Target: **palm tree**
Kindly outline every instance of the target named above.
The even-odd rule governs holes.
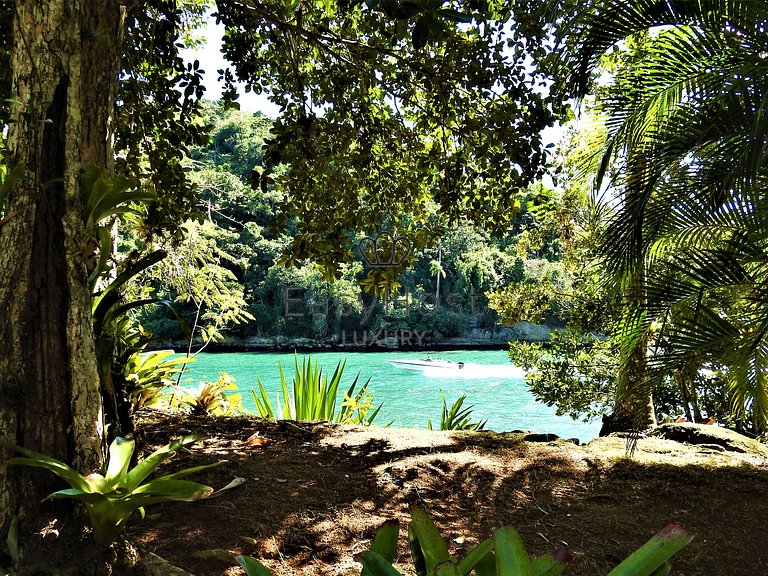
[[[446,278],[446,272],[442,265],[442,248],[439,244],[437,259],[430,261],[430,275],[435,276],[436,278],[435,303],[435,309],[437,310],[440,306],[440,290],[441,278]]]
[[[621,40],[629,47],[609,86],[599,88],[598,107],[606,117],[607,138],[601,148],[596,180],[598,188],[613,187],[617,192],[604,206],[613,213],[600,243],[607,281],[615,290],[634,292],[627,304],[621,328],[625,351],[647,342],[648,359],[643,376],[626,388],[618,403],[632,406],[668,375],[695,374],[690,363],[724,366],[729,370],[728,393],[737,423],[764,432],[768,418],[768,189],[768,34],[768,4],[764,1],[695,0],[637,1],[603,0],[589,6],[577,18],[565,60],[571,71],[570,79],[585,95],[604,55]]]

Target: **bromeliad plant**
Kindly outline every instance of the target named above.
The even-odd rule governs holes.
[[[182,371],[181,366],[193,362],[195,358],[175,357],[173,349],[147,352],[135,352],[130,355],[123,371],[127,385],[127,390],[133,409],[136,410],[161,403],[164,396],[163,391],[174,384],[174,376]]]
[[[460,559],[451,557],[447,544],[427,514],[419,509],[412,509],[408,531],[409,543],[415,572],[419,576],[466,576],[473,573],[477,576],[558,576],[565,571],[573,557],[563,548],[536,558],[531,558],[523,545],[519,532],[510,526],[496,530],[491,538],[486,539]],[[692,538],[679,525],[671,524],[659,532],[610,572],[607,576],[666,576],[670,574],[669,558],[690,542]],[[369,549],[355,557],[363,566],[360,576],[403,576],[392,565],[396,552],[399,529],[397,521],[387,521],[378,531]],[[272,576],[272,572],[257,560],[244,556],[238,556],[238,561],[245,570],[247,576]]]
[[[70,488],[48,494],[47,499],[70,498],[84,502],[90,519],[96,541],[103,545],[110,545],[124,529],[126,522],[133,512],[137,510],[144,516],[144,508],[149,505],[169,501],[193,501],[207,498],[213,494],[214,488],[195,482],[179,479],[185,476],[218,465],[218,463],[192,467],[142,483],[160,464],[174,455],[176,451],[203,438],[194,434],[170,443],[158,449],[129,471],[129,466],[135,447],[134,441],[118,437],[110,444],[107,468],[105,475],[95,473],[83,476],[64,463],[51,457],[16,446],[16,450],[25,456],[10,459],[11,464],[32,466],[49,470],[69,484]]]
[[[474,572],[478,576],[556,576],[562,573],[571,559],[570,553],[562,549],[532,560],[526,552],[519,534],[515,528],[507,527],[497,530],[491,538],[486,539],[460,559],[450,557],[447,543],[425,511],[415,508],[411,512],[411,521],[408,527],[409,544],[416,573],[421,576],[463,576]],[[400,576],[399,572],[392,566],[398,534],[398,524],[382,526],[370,549],[355,557],[364,566],[360,576]]]
[[[371,413],[373,395],[369,390],[370,377],[356,393],[359,377],[359,372],[345,394],[341,408],[337,415],[336,406],[339,387],[346,361],[341,359],[329,381],[316,360],[313,365],[310,357],[303,358],[300,368],[297,355],[294,356],[295,369],[294,376],[289,388],[282,365],[278,361],[282,391],[282,402],[277,397],[277,410],[274,409],[260,378],[258,378],[259,393],[251,391],[258,414],[263,418],[276,419],[287,419],[301,421],[323,421],[367,425],[371,425],[381,409],[381,404]]]
[[[227,394],[238,389],[234,378],[223,371],[216,382],[201,382],[197,388],[178,388],[180,394],[178,402],[189,407],[193,413],[210,416],[230,416],[244,412],[241,394]],[[189,358],[181,359],[186,362]]]

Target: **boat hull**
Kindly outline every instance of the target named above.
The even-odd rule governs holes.
[[[421,371],[437,369],[442,370],[459,370],[464,368],[464,362],[452,362],[440,360],[386,360],[391,364],[399,368],[410,370]]]

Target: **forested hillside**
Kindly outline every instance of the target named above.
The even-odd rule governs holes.
[[[206,121],[213,126],[208,144],[191,150],[193,181],[201,187],[200,201],[205,217],[202,222],[186,222],[187,235],[181,246],[169,251],[171,255],[149,274],[137,278],[137,285],[152,284],[156,294],[171,300],[190,326],[197,317],[211,317],[201,325],[214,326],[214,317],[238,309],[246,313],[230,316],[240,321],[216,324],[217,338],[298,337],[363,347],[384,339],[391,344],[416,345],[458,337],[492,338],[498,327],[498,314],[489,308],[486,293],[523,280],[536,281],[559,270],[559,243],[551,237],[531,240],[529,203],[533,204],[547,192],[540,186],[531,187],[508,234],[495,238],[467,222],[442,226],[442,235],[433,247],[409,254],[413,265],[399,275],[389,292],[377,292],[364,282],[366,272],[377,265],[362,234],[357,234],[355,261],[340,266],[340,277],[331,282],[311,259],[286,264],[281,257],[295,237],[299,220],[281,218],[276,206],[281,197],[270,182],[262,186],[264,143],[270,136],[271,120],[261,114],[225,109],[217,104],[208,104]],[[183,340],[185,336],[176,316],[167,306],[146,306],[139,320],[161,340]],[[371,238],[383,244],[390,237],[382,224],[383,236]],[[553,314],[545,320],[557,324],[560,320]]]

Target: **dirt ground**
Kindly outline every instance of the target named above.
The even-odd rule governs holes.
[[[613,566],[665,525],[676,521],[696,536],[692,543],[672,559],[673,573],[678,576],[768,575],[768,448],[756,446],[744,452],[740,446],[695,445],[657,438],[641,439],[633,458],[625,458],[625,441],[620,438],[599,439],[581,447],[562,440],[530,443],[517,434],[427,432],[422,430],[344,428],[330,425],[284,422],[272,423],[250,418],[220,419],[158,415],[143,419],[139,438],[147,451],[183,434],[202,433],[208,438],[192,447],[190,454],[179,454],[161,470],[165,472],[222,459],[222,465],[191,477],[219,489],[235,478],[244,478],[244,484],[207,501],[165,504],[150,512],[143,522],[136,514],[126,530],[127,538],[196,576],[243,575],[233,559],[235,553],[258,557],[278,575],[348,575],[361,573],[353,555],[367,549],[378,526],[387,519],[397,519],[402,529],[396,567],[405,574],[412,574],[405,533],[411,507],[427,510],[457,555],[491,534],[494,528],[512,524],[519,529],[532,556],[564,546],[576,557],[566,573],[574,576],[607,574]]]

